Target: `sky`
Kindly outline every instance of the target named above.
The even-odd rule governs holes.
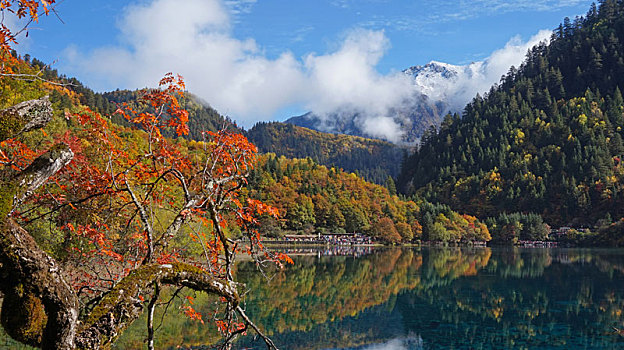
[[[392,107],[413,93],[411,84],[400,71],[412,66],[423,65],[433,60],[459,65],[490,60],[487,85],[493,83],[513,65],[520,64],[528,45],[548,37],[564,18],[585,14],[592,2],[583,0],[285,0],[143,0],[129,1],[61,0],[56,8],[60,19],[53,15],[32,26],[28,38],[21,38],[18,51],[50,63],[63,74],[75,77],[96,91],[153,87],[166,72],[180,73],[186,80],[187,88],[219,111],[248,128],[257,121],[280,120],[309,111],[327,115],[336,110],[367,110],[375,118],[386,118]],[[484,89],[483,82],[473,89]]]

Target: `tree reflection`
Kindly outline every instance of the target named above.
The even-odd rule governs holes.
[[[295,264],[282,271],[272,271],[270,282],[258,276],[252,263],[240,263],[237,273],[251,291],[245,302],[247,310],[283,348],[292,349],[356,347],[410,337],[421,339],[426,344],[443,347],[477,347],[486,346],[521,347],[550,346],[573,347],[582,343],[592,347],[613,347],[620,338],[612,332],[612,327],[622,328],[624,301],[621,280],[624,274],[624,251],[570,250],[556,249],[425,248],[421,249],[384,249],[363,257],[295,257]],[[208,328],[190,323],[173,312],[165,323],[168,328],[159,331],[172,335],[161,347],[208,345],[215,339]],[[197,296],[198,310],[209,316],[212,305],[207,297]],[[254,346],[253,339],[243,338],[238,347]],[[135,344],[128,337],[121,340],[125,348]]]

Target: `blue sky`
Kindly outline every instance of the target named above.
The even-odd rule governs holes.
[[[181,73],[186,79],[189,90],[198,94],[224,114],[228,114],[247,127],[257,120],[280,120],[308,110],[324,112],[347,105],[353,105],[376,98],[375,106],[385,107],[405,85],[396,73],[412,65],[421,65],[433,60],[456,64],[463,64],[486,59],[495,51],[503,48],[514,38],[516,44],[527,41],[542,29],[554,29],[565,17],[585,14],[592,1],[576,0],[462,0],[458,1],[410,0],[178,0],[104,1],[62,0],[57,8],[64,24],[52,16],[44,19],[31,29],[29,38],[22,40],[20,51],[48,62],[56,61],[55,67],[67,75],[74,76],[97,90],[153,86],[166,71]]]

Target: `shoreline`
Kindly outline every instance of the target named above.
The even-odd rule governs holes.
[[[269,240],[267,241],[261,241],[263,245],[268,248],[297,247],[316,248],[341,247],[425,247],[510,247],[533,248],[549,248],[570,247],[564,243],[556,241],[533,241],[519,242],[515,244],[487,244],[490,242],[437,242],[427,241],[415,243],[398,243],[394,244],[372,243],[335,244],[328,242],[285,241],[275,241]]]

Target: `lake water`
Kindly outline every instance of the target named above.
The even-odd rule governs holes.
[[[239,264],[238,273],[251,290],[246,301],[247,312],[274,340],[281,349],[479,349],[524,348],[597,349],[624,348],[624,338],[616,333],[613,328],[624,329],[624,250],[534,249],[465,248],[377,249],[354,250],[304,250],[293,256],[296,264],[276,273],[270,283],[256,273],[253,265],[246,263]],[[208,328],[171,314],[158,334],[160,347],[176,347],[211,348],[210,344],[218,338]],[[246,336],[235,345],[236,349],[265,349],[262,341]],[[139,337],[129,332],[118,344],[119,348],[137,346]],[[198,303],[209,301],[198,296]]]
[[[281,349],[357,349],[380,350],[421,349],[605,349],[624,348],[624,338],[616,333],[613,328],[624,329],[624,250],[461,248],[383,249],[361,248],[355,251],[348,249],[291,251],[295,264],[282,271],[275,272],[270,282],[256,272],[252,263],[240,263],[237,273],[250,289],[245,305],[249,315],[267,332]],[[211,349],[220,337],[209,324],[213,305],[212,298],[196,294],[195,308],[204,314],[205,326],[182,316],[177,305],[170,308],[156,334],[158,348],[176,348]],[[145,322],[139,319],[116,344],[117,349],[144,348]],[[265,349],[261,341],[248,336],[235,343],[234,349]]]

